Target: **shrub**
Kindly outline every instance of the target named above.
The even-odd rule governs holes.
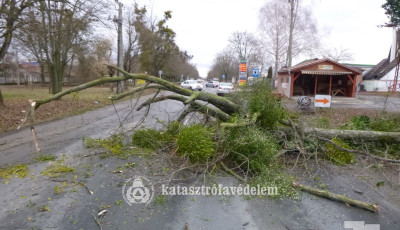
[[[269,197],[277,198],[282,199],[286,198],[295,199],[299,199],[299,195],[297,190],[291,185],[295,180],[295,178],[286,173],[281,165],[277,163],[273,163],[264,168],[264,170],[256,175],[254,177],[250,184],[255,187],[259,185],[263,187],[278,187],[278,194],[270,196]]]
[[[192,163],[203,162],[209,158],[214,156],[215,152],[215,145],[213,139],[214,135],[210,128],[204,127],[200,125],[192,125],[183,128],[179,133],[177,140],[177,144],[178,148],[177,152],[182,156],[188,157]]]
[[[123,151],[123,143],[122,136],[120,135],[115,134],[108,138],[101,140],[101,146],[105,149],[109,150],[112,154],[117,155],[121,154]]]
[[[181,128],[181,124],[179,122],[175,121],[170,123],[166,126],[166,130],[162,133],[162,139],[164,143],[164,145],[169,144],[170,144],[174,143],[179,133]]]
[[[332,144],[328,142],[327,144],[326,142],[325,149],[327,154],[329,158],[333,160],[335,164],[339,165],[343,165],[353,163],[355,162],[355,155],[351,153],[342,150],[338,148]],[[346,143],[337,138],[332,138],[331,141],[336,144],[336,145],[346,149],[350,149],[350,146]]]
[[[233,128],[226,130],[224,135],[226,136],[222,144],[223,151],[228,151],[229,157],[235,161],[239,164],[241,164],[248,161],[248,166],[250,170],[257,172],[262,172],[271,163],[275,161],[277,154],[278,145],[275,139],[271,134],[260,129],[254,126],[249,126],[245,127],[239,127]]]
[[[159,149],[162,145],[162,135],[160,131],[153,129],[140,129],[135,132],[132,136],[132,144],[139,147],[144,148],[155,149]]]
[[[376,118],[371,121],[371,129],[376,131],[395,132],[399,132],[400,130],[400,117],[392,116],[385,116],[377,118]]]
[[[233,100],[236,100],[236,103],[241,103],[245,109],[247,114],[248,113],[252,114],[257,113],[261,113],[257,120],[257,124],[266,129],[273,129],[279,120],[283,119],[286,115],[286,112],[284,108],[281,104],[280,98],[274,94],[271,89],[268,81],[258,81],[250,86],[246,86],[243,90],[239,91],[236,96]]]
[[[161,131],[154,129],[141,129],[136,131],[132,136],[132,144],[139,147],[143,148],[152,149],[159,149],[168,145],[170,145],[174,143],[178,134],[179,134],[180,127],[180,123],[175,121],[167,125],[165,131]]]
[[[361,116],[355,116],[350,119],[349,123],[341,127],[341,129],[358,130],[369,130],[370,128],[371,119],[367,116],[363,115]]]

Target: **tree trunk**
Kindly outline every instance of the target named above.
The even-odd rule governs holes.
[[[378,141],[382,140],[387,141],[400,141],[400,132],[387,132],[373,131],[351,130],[326,129],[314,128],[307,127],[303,129],[304,134],[310,135],[311,134],[315,134],[316,136],[323,137],[329,139],[336,137],[343,140],[357,140],[374,141]],[[301,128],[299,131],[302,132]]]
[[[292,63],[292,47],[293,39],[294,21],[294,13],[295,1],[297,0],[291,0],[290,3],[290,17],[289,34],[289,38],[287,56],[287,67],[291,67]]]
[[[40,69],[40,78],[42,83],[44,84],[45,82],[44,68],[44,64],[41,62],[39,63]]]
[[[54,59],[53,57],[54,63],[49,64],[50,69],[51,85],[52,90],[51,92],[53,95],[61,92],[62,90],[63,83],[64,77],[64,66],[62,62],[62,61],[59,60],[58,54],[54,54]]]
[[[2,93],[0,88],[0,108],[5,106],[3,99]]]

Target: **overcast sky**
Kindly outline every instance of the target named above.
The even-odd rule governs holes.
[[[233,32],[238,31],[257,32],[259,10],[267,0],[141,0],[136,1],[141,5],[145,4],[153,7],[155,14],[161,18],[163,11],[169,10],[173,11],[172,18],[168,24],[177,34],[176,41],[180,48],[195,56],[192,61],[197,67],[202,77],[206,77],[216,55],[228,45],[228,39]],[[388,21],[381,6],[386,0],[303,0],[305,4],[311,7],[321,33],[321,40],[325,48],[338,48],[349,49],[354,58],[353,63],[364,64],[376,64],[388,55],[392,38],[391,28],[380,28],[376,26]],[[125,6],[129,5],[131,1],[125,1]],[[301,61],[296,59],[294,63]]]

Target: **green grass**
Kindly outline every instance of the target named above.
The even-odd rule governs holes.
[[[54,164],[49,166],[44,170],[43,170],[41,174],[46,176],[53,177],[58,177],[65,173],[73,173],[75,170],[73,168],[59,164]]]
[[[72,93],[63,97],[62,98],[43,105],[36,111],[36,122],[48,121],[84,113],[108,105],[112,103],[108,96],[115,94],[107,87],[92,87],[76,93]],[[25,114],[20,111],[27,111],[29,108],[28,100],[33,99],[38,100],[47,98],[52,96],[49,92],[48,87],[43,87],[37,86],[33,87],[19,86],[14,85],[10,86],[0,86],[4,101],[7,109],[2,111],[0,114],[0,131],[15,129],[20,123]],[[147,95],[154,92],[154,90],[149,90],[140,95]],[[128,100],[132,99],[131,97],[127,97],[121,100]],[[63,90],[68,89],[72,87],[64,87]]]
[[[13,176],[15,177],[24,178],[27,176],[28,176],[28,166],[26,165],[14,165],[14,166],[7,168],[0,168],[0,178],[9,179]]]
[[[36,86],[34,87],[16,86],[4,86],[2,88],[3,100],[12,99],[27,99],[25,100],[34,99],[43,99],[52,96],[49,92],[48,87],[40,87]],[[73,93],[73,94],[62,97],[75,100],[98,100],[104,102],[109,102],[108,97],[113,94],[108,87],[94,87],[92,88],[86,89],[77,93]],[[72,87],[64,87],[63,90],[68,89]]]
[[[54,161],[56,160],[56,157],[51,155],[44,155],[42,156],[37,157],[34,159],[41,162]]]

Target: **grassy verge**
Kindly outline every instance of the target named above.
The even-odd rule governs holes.
[[[36,121],[40,122],[52,120],[83,113],[92,110],[111,104],[111,101],[107,98],[114,94],[108,87],[93,87],[80,92],[71,94],[64,97],[60,100],[54,101],[41,106],[36,112]],[[1,86],[1,89],[6,107],[0,112],[0,132],[13,129],[19,126],[29,106],[28,99],[43,99],[51,96],[47,87],[43,87],[37,86],[33,87],[19,86]],[[68,87],[64,87],[64,89],[68,89]]]

